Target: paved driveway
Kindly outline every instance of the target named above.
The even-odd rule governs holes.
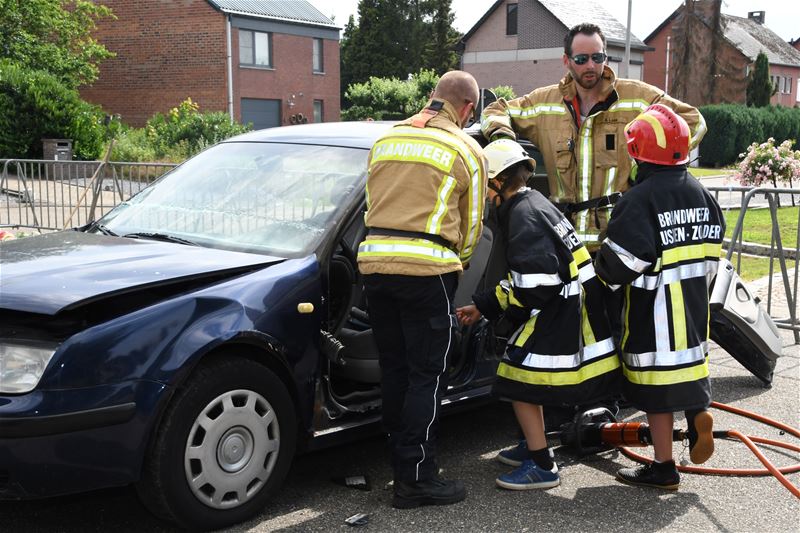
[[[455,506],[399,511],[389,507],[391,491],[384,488],[391,477],[380,437],[304,456],[295,462],[284,488],[260,516],[229,531],[467,531],[739,531],[796,531],[800,520],[800,502],[772,477],[755,478],[685,475],[679,492],[669,493],[623,485],[614,480],[614,471],[632,463],[614,450],[579,461],[564,450],[555,451],[562,474],[562,485],[549,491],[510,492],[495,488],[492,480],[506,468],[492,459],[498,450],[515,442],[515,426],[509,406],[497,403],[444,419],[441,459],[445,474],[465,479],[469,499]],[[148,514],[137,500],[132,489],[118,489],[36,502],[0,502],[0,531],[17,532],[39,531],[158,532],[172,530]],[[800,426],[800,346],[787,346],[771,390],[766,388],[719,348],[712,350],[711,361],[715,399]],[[706,465],[714,467],[757,467],[761,466],[741,443],[717,441],[717,453]],[[778,431],[725,413],[715,412],[717,429],[735,428],[751,434],[800,443],[797,439],[778,435]],[[329,481],[332,476],[362,474],[372,483],[370,492],[343,487]],[[799,455],[770,451],[766,453],[777,465],[788,465],[800,461]],[[344,518],[359,512],[369,513],[369,523],[356,529],[344,524]],[[800,473],[788,477],[800,486]],[[639,414],[627,411],[627,419],[638,419]],[[785,331],[787,345],[791,336]]]

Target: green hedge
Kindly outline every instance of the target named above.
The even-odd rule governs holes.
[[[772,136],[777,145],[787,139],[800,140],[800,108],[791,108],[780,106],[772,106],[756,108],[733,104],[718,104],[700,107],[700,111],[705,119],[708,130],[700,145],[700,163],[704,166],[723,166],[731,164],[738,160],[741,153],[745,152],[749,145],[754,142],[763,142]]]
[[[63,85],[57,78],[46,72],[26,69],[7,60],[0,60],[0,158],[40,158],[42,154],[42,138],[56,138],[73,139],[73,154],[76,159],[93,160],[100,156],[105,140],[105,130],[102,122],[104,115],[101,109],[80,99],[78,92]]]

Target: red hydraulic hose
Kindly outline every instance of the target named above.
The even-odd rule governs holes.
[[[800,452],[800,446],[765,438],[745,435],[735,430],[728,430],[726,436],[730,438],[736,438],[745,444],[754,454],[765,467],[764,469],[741,469],[713,468],[690,466],[678,466],[678,471],[691,473],[741,476],[757,476],[772,475],[796,497],[800,500],[800,489],[791,483],[784,475],[800,471],[800,463],[793,465],[779,468],[774,466],[757,447],[754,443],[760,443]],[[800,431],[792,427],[764,416],[742,409],[717,402],[711,402],[712,407],[727,411],[777,428],[796,437],[800,438]],[[622,453],[633,460],[644,463],[649,463],[653,461],[624,447],[618,447]]]

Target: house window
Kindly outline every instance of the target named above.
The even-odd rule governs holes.
[[[319,123],[323,122],[324,118],[323,112],[324,108],[323,100],[313,100],[313,123]]]
[[[313,38],[313,72],[318,73],[324,73],[323,48],[323,40],[319,38]]]
[[[239,47],[240,65],[267,67],[272,67],[272,37],[271,33],[259,32],[247,30],[239,30]]]
[[[518,4],[507,4],[507,14],[506,35],[517,35],[517,12]]]

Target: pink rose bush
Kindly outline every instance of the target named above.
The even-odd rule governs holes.
[[[769,138],[765,143],[754,143],[749,146],[747,152],[740,155],[741,160],[733,177],[743,185],[759,187],[770,184],[778,188],[779,184],[792,187],[795,180],[800,180],[800,150],[792,150],[793,140],[787,140],[775,147],[774,138]]]

